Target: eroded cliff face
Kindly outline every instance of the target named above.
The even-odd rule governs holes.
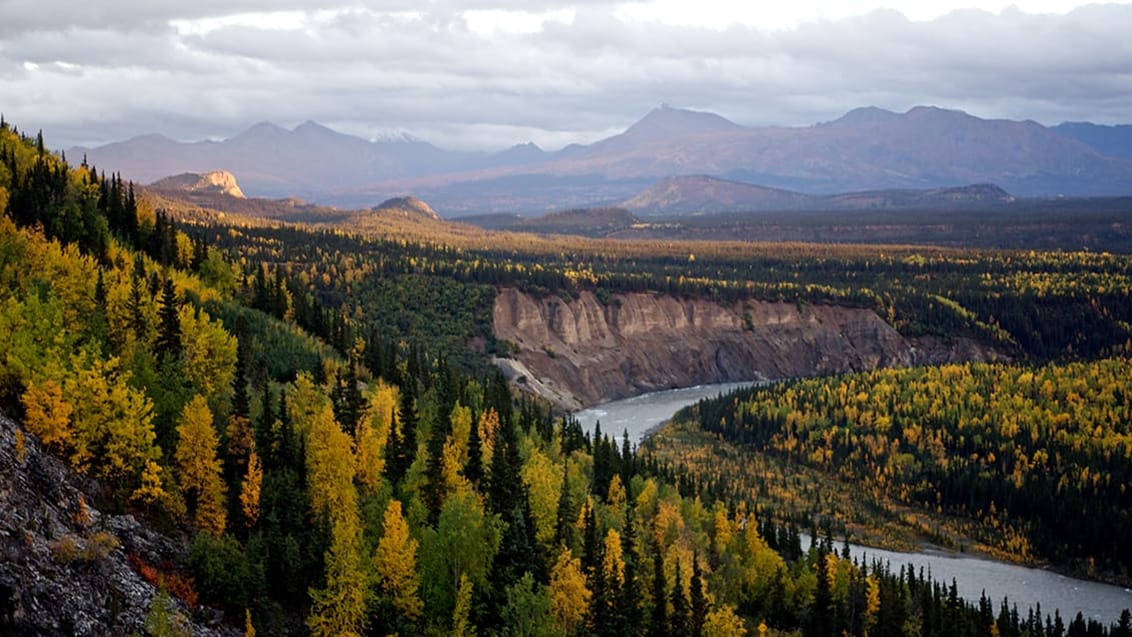
[[[520,347],[515,357],[496,361],[513,380],[571,410],[651,391],[698,384],[798,377],[921,363],[994,358],[998,356],[972,342],[917,341],[906,339],[871,310],[827,306],[810,306],[749,300],[725,306],[704,300],[640,293],[614,295],[606,305],[587,291],[569,303],[554,295],[539,300],[514,289],[502,290],[495,299],[493,319],[495,335]]]

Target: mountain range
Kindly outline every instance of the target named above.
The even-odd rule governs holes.
[[[713,185],[725,201],[729,182],[760,185],[762,199],[782,198],[783,208],[794,208],[798,198],[849,192],[935,189],[989,182],[1021,197],[1132,195],[1132,127],[1071,123],[1048,127],[1029,121],[982,119],[960,111],[921,106],[901,114],[873,107],[855,109],[836,120],[803,127],[744,127],[716,114],[660,106],[618,135],[549,153],[529,143],[496,153],[452,152],[408,136],[368,142],[309,121],[291,130],[263,122],[227,140],[184,143],[153,134],[95,148],[70,148],[71,156],[85,155],[96,166],[144,184],[185,172],[225,170],[235,174],[249,197],[300,197],[320,204],[366,208],[391,197],[410,194],[423,198],[447,217],[489,212],[537,213],[557,209],[600,206],[630,201],[668,177],[697,175],[721,181]]]

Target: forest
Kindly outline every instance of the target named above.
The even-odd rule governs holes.
[[[115,175],[68,162],[4,122],[0,129],[0,406],[77,472],[99,481],[99,508],[135,514],[192,544],[186,564],[134,564],[165,595],[154,598],[154,633],[181,634],[196,608],[213,605],[249,634],[596,635],[1132,635],[1129,612],[1110,625],[1017,607],[992,595],[968,601],[928,575],[849,560],[829,537],[802,547],[796,523],[761,515],[739,490],[722,489],[607,432],[584,433],[576,421],[513,391],[482,354],[507,349],[489,334],[492,291],[508,284],[566,296],[584,289],[777,298],[799,303],[847,303],[875,308],[906,331],[978,336],[1035,362],[1025,383],[1013,365],[905,370],[912,378],[877,375],[776,386],[772,391],[795,391],[777,438],[756,427],[741,442],[817,465],[834,463],[876,489],[989,515],[1033,548],[1120,566],[1126,558],[1085,544],[1063,546],[1064,533],[1027,535],[1026,521],[1043,514],[1042,493],[1074,494],[1060,505],[1107,513],[1127,525],[1128,387],[1129,259],[1105,254],[1037,254],[776,246],[622,244],[525,237],[513,248],[416,241],[282,225],[224,226],[179,223]],[[925,393],[932,383],[955,390],[993,385],[1003,401],[980,405]],[[846,381],[844,416],[817,416],[817,397]],[[921,393],[953,410],[928,421],[914,411]],[[745,414],[777,422],[782,404],[764,409],[736,394]],[[1003,426],[996,417],[1025,407],[1042,418]],[[1111,360],[1073,364],[1064,358],[1102,355]],[[965,452],[946,464],[948,444]],[[721,435],[744,432],[737,418]]]
[[[701,430],[788,463],[808,466],[858,488],[858,494],[875,503],[891,500],[923,509],[945,511],[973,522],[968,534],[1009,558],[1024,561],[1039,557],[1091,575],[1107,572],[1124,581],[1132,568],[1129,551],[1110,537],[1132,531],[1128,485],[1132,466],[1132,418],[1127,397],[1132,389],[1132,371],[1127,357],[1040,365],[996,363],[877,370],[838,377],[785,382],[740,391],[696,406],[677,417],[694,420]]]

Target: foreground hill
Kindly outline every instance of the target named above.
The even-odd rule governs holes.
[[[99,498],[94,482],[80,479],[45,449],[40,440],[0,413],[0,543],[0,634],[19,636],[154,634],[177,629],[201,636],[243,634],[224,622],[220,614],[204,609],[192,620],[196,607],[161,592],[156,568],[186,562],[187,548],[177,540],[163,536],[133,516],[104,513],[90,505]]]
[[[661,106],[616,136],[547,153],[532,145],[521,145],[498,154],[451,152],[411,138],[371,141],[344,135],[310,121],[290,131],[264,122],[224,142],[181,143],[153,135],[96,148],[69,150],[131,178],[148,182],[170,174],[210,170],[219,165],[239,175],[249,195],[264,197],[298,197],[345,207],[368,207],[397,193],[413,192],[452,215],[494,212],[542,212],[550,209],[594,207],[628,199],[659,179],[674,176],[702,175],[819,195],[856,191],[941,188],[970,183],[994,183],[1019,196],[1132,194],[1132,161],[1119,145],[1097,143],[1097,133],[1079,134],[1072,128],[1050,129],[1031,121],[990,120],[936,107],[917,107],[900,114],[876,108],[859,108],[834,121],[803,127],[743,127],[714,114]]]

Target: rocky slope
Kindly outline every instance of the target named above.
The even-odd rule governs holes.
[[[570,410],[655,390],[709,383],[797,377],[921,363],[996,358],[996,354],[967,340],[907,339],[870,310],[827,306],[810,306],[749,300],[726,307],[709,301],[639,293],[615,295],[604,305],[590,291],[570,303],[554,295],[539,299],[515,290],[503,290],[497,295],[493,310],[495,336],[519,347],[513,358],[496,360],[512,380]]]
[[[147,528],[130,515],[106,515],[88,505],[97,486],[76,477],[58,460],[43,450],[36,438],[9,419],[0,414],[0,634],[17,636],[150,634],[146,624],[154,604],[157,590],[139,571],[174,573],[169,564],[184,563],[184,546]],[[233,635],[239,634],[208,609],[190,610],[183,601],[171,598],[163,625],[176,631],[166,634]]]

